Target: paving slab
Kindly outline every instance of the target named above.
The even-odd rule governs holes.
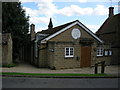
[[[23,64],[19,64],[19,65],[15,67],[7,68],[3,67],[2,70],[2,72],[14,72],[29,73],[73,73],[88,74],[94,74],[94,67],[81,68],[69,69],[54,70],[52,70],[48,68],[38,68],[34,66],[27,63],[21,63]],[[119,75],[120,70],[120,66],[115,65],[111,65],[109,66],[105,66],[105,74],[118,75]],[[101,67],[99,65],[98,69],[98,73],[102,72],[101,71]]]

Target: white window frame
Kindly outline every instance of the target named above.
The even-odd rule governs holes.
[[[102,47],[97,47],[97,56],[103,56],[104,52],[104,48]]]
[[[66,58],[70,57],[74,57],[74,47],[69,47],[65,47],[65,56]],[[68,51],[69,53],[70,54],[66,55],[67,54],[67,50],[66,49],[68,48],[70,50]],[[72,54],[73,52],[72,56],[70,52],[71,52],[71,49],[73,49]]]

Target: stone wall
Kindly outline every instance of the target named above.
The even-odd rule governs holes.
[[[12,41],[11,34],[7,34],[9,33],[1,35],[3,36],[2,39],[3,40],[2,43],[3,41],[2,46],[2,64],[5,65],[12,64],[13,63],[12,56]]]
[[[0,0],[0,66],[2,66],[2,2]]]
[[[54,58],[52,59],[48,59],[53,62],[54,62],[54,66],[51,66],[57,68],[55,69],[70,68],[78,68],[80,67],[81,53],[81,44],[79,42],[81,38],[87,38],[92,40],[96,43],[98,43],[98,41],[91,36],[85,31],[80,27],[77,25],[73,26],[73,27],[58,35],[50,40],[49,42],[54,42]],[[74,57],[72,58],[65,58],[65,47],[74,47]],[[73,29],[74,28],[79,28],[80,32],[81,32],[81,36],[80,38],[76,40],[72,38],[71,33]],[[93,48],[92,47],[91,54],[91,65],[94,65],[94,61],[96,60],[96,53],[95,53],[96,51],[93,52]],[[93,47],[95,47],[94,43],[92,46]]]
[[[47,52],[48,60],[47,63],[48,61],[48,66],[52,69],[56,68],[55,67],[54,65],[55,53],[55,46],[54,42],[48,42],[48,50],[47,48],[48,52],[48,54]]]
[[[2,34],[0,32],[0,66],[2,66]]]
[[[55,47],[54,54],[55,54],[54,61],[54,65],[56,69],[71,68],[76,68],[80,67],[80,52],[81,54],[80,49],[80,45],[74,43],[66,42],[61,42],[59,43],[55,43]],[[66,58],[65,55],[65,47],[73,47],[74,49],[74,57],[70,57]],[[79,57],[79,60],[76,59],[76,57]]]
[[[102,61],[106,61],[105,62],[106,65],[110,65],[110,62],[111,56],[103,56],[105,55],[101,56],[97,56],[97,51],[96,53],[97,47],[99,44],[95,43],[94,44],[92,47],[92,52],[91,50],[92,53],[91,58],[92,56],[92,60],[91,63],[92,61],[91,66],[93,66],[97,63]],[[102,45],[105,51],[107,49],[110,50],[111,49],[109,44],[104,44]]]
[[[94,66],[94,64],[100,61],[105,60],[107,65],[108,63],[109,65],[109,59],[110,61],[109,57],[99,57],[98,59],[96,52],[96,48],[99,43],[96,39],[80,27],[77,25],[76,25],[72,27],[60,34],[49,40],[46,44],[42,44],[40,47],[45,49],[43,49],[39,50],[39,63],[40,67],[45,66],[43,67],[47,66],[51,68],[52,69],[56,69],[73,68],[80,68],[81,66],[80,67],[81,59],[81,45],[80,40],[83,39],[88,39],[93,41],[93,43],[91,45],[91,66]],[[74,49],[74,57],[72,57],[66,58],[65,55],[65,47],[73,47]],[[73,28],[79,28],[79,29],[81,33],[81,37],[77,39],[76,40],[72,38],[71,31],[72,33]],[[110,47],[104,46],[106,49]]]
[[[47,52],[48,49],[47,44],[41,44],[39,48],[39,59],[38,64],[39,62],[38,67],[48,67],[48,50]]]

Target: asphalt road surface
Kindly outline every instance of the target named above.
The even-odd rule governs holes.
[[[2,87],[5,88],[118,88],[118,78],[31,78],[25,77],[27,78],[21,77],[3,77],[2,80]]]

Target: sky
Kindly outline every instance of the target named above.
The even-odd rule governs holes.
[[[23,9],[25,9],[27,17],[29,14],[30,18],[30,24],[35,24],[35,30],[36,32],[44,30],[48,28],[48,23],[49,25],[50,18],[52,18],[53,26],[54,27],[70,22],[76,20],[78,20],[92,31],[95,32],[98,30],[103,23],[108,17],[109,9],[107,9],[111,6],[115,7],[114,8],[114,14],[118,14],[118,1],[120,0],[20,0],[22,4]]]

